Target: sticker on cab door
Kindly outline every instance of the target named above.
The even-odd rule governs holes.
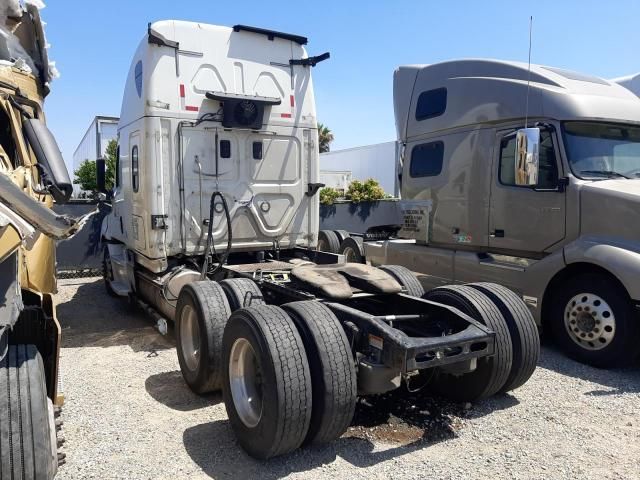
[[[457,234],[455,235],[454,236],[454,242],[464,244],[468,244],[472,243],[472,236],[467,234]]]

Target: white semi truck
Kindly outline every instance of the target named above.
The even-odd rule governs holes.
[[[309,57],[304,48],[306,37],[241,25],[232,28],[170,20],[152,23],[137,50],[127,77],[120,119],[116,187],[112,195],[113,209],[102,225],[106,291],[138,301],[155,315],[174,322],[179,362],[185,382],[198,394],[221,389],[231,424],[242,446],[254,457],[267,458],[289,452],[305,443],[330,441],[340,436],[351,422],[357,396],[386,392],[406,384],[468,402],[520,387],[533,374],[540,349],[536,326],[524,303],[513,293],[495,284],[445,287],[426,293],[409,270],[396,266],[373,267],[343,262],[344,257],[317,251],[319,171],[316,110],[311,75],[312,67],[330,56]]]

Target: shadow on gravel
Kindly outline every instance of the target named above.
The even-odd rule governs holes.
[[[547,345],[542,348],[540,360],[538,366],[571,377],[577,378],[600,385],[604,388],[586,392],[586,395],[595,396],[599,396],[616,395],[624,393],[636,393],[640,392],[640,363],[627,368],[609,369],[598,369],[575,361],[567,357],[553,345]]]
[[[407,445],[374,452],[374,445],[370,440],[344,437],[327,445],[299,449],[291,454],[265,461],[259,461],[248,456],[236,442],[228,420],[221,420],[211,423],[203,424],[189,428],[183,433],[183,442],[188,453],[206,474],[215,479],[258,479],[273,480],[282,478],[296,472],[308,471],[332,463],[338,456],[358,467],[369,467],[393,458],[410,453],[423,447],[424,442],[417,442]],[[212,449],[212,441],[216,443]]]
[[[80,284],[73,297],[69,301],[57,304],[57,316],[62,328],[62,347],[66,348],[89,347],[107,347],[121,345],[128,345],[136,352],[145,351],[151,354],[158,350],[162,350],[174,347],[173,332],[171,326],[168,335],[164,336],[160,335],[155,328],[153,321],[141,311],[130,306],[125,299],[111,297],[106,292],[101,278],[66,281],[64,285]]]
[[[296,472],[307,471],[331,463],[339,457],[359,468],[369,467],[457,437],[466,419],[479,417],[519,404],[511,395],[501,395],[471,406],[453,403],[442,398],[430,396],[423,392],[412,393],[400,389],[387,394],[363,398],[358,401],[352,425],[343,437],[327,445],[306,447],[287,455],[264,462],[258,461],[248,456],[236,442],[230,423],[226,420],[203,424],[189,428],[182,434],[186,451],[205,473],[213,478],[242,478],[279,479]],[[216,449],[211,448],[211,440],[215,441]]]
[[[185,382],[180,371],[172,371],[152,375],[147,378],[145,382],[145,387],[148,394],[157,401],[172,409],[185,412],[199,409],[218,404],[222,402],[222,397],[220,393],[216,393],[205,395],[198,395],[191,391]]]

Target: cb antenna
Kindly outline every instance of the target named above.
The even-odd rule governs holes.
[[[534,17],[530,16],[529,33],[529,41],[528,62],[528,66],[527,89],[526,95],[525,118],[525,128],[527,128],[528,118],[529,93],[530,89],[531,62],[531,55],[532,33],[532,26],[533,18]]]

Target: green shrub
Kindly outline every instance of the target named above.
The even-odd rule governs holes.
[[[334,203],[336,199],[337,199],[342,195],[336,188],[326,187],[321,189],[319,193],[320,195],[320,203],[326,205],[330,205]]]
[[[377,181],[371,178],[370,178],[363,182],[356,180],[352,181],[346,193],[346,198],[352,202],[356,203],[366,201],[374,201],[384,199],[389,197]]]

